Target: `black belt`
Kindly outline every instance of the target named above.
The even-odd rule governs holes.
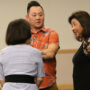
[[[13,74],[15,75],[11,75],[5,76],[5,82],[10,82],[23,83],[28,83],[35,84],[34,78],[36,78],[34,76],[26,75],[21,75]]]

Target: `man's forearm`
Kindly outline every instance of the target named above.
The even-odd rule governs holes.
[[[60,47],[57,45],[58,46],[53,45],[51,46],[50,46],[46,49],[42,49],[41,51],[43,59],[50,59],[54,58],[58,51]]]

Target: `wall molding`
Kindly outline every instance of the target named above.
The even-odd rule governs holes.
[[[73,84],[58,84],[57,87],[58,85],[58,90],[73,90]]]
[[[62,49],[57,52],[59,53],[74,53],[78,50],[76,49]]]

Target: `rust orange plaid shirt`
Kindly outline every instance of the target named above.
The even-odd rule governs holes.
[[[59,42],[59,38],[57,32],[56,31],[51,29],[52,28],[43,28],[43,29],[39,31],[36,33],[32,33],[31,41],[30,45],[35,48],[40,49],[38,50],[46,49],[49,47],[47,46],[53,43],[54,43],[54,44]],[[44,62],[45,76],[43,81],[40,87],[41,88],[39,89],[44,88],[51,86],[55,83],[56,79],[56,58],[54,57],[53,59],[48,61]]]

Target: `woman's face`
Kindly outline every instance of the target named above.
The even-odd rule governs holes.
[[[83,28],[77,19],[74,18],[71,20],[72,30],[76,38],[77,39],[78,39],[82,38],[82,34]]]

